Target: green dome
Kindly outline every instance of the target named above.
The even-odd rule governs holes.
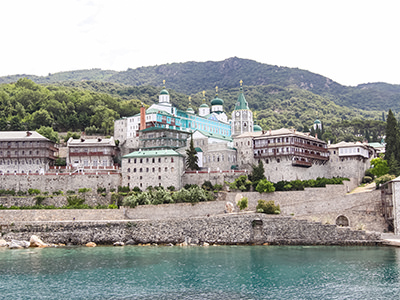
[[[188,113],[194,114],[194,111],[192,107],[190,107],[185,111]]]
[[[317,118],[314,123],[315,124],[321,124],[321,120],[320,122]]]
[[[160,93],[160,95],[169,95],[168,91],[165,89],[163,89]]]
[[[262,131],[262,127],[256,124],[255,124],[253,128],[254,133],[255,132]]]
[[[217,97],[215,98],[211,101],[211,105],[213,106],[216,105],[223,105],[224,103],[225,102],[221,99]]]
[[[208,108],[209,106],[205,103],[204,103],[200,105],[200,108]]]

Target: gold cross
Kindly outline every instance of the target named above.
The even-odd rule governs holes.
[[[242,86],[243,81],[241,79],[240,82],[240,86]]]

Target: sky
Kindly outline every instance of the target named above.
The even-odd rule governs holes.
[[[327,77],[341,84],[354,86],[361,83],[382,82],[400,84],[400,35],[399,0],[334,0],[249,0],[245,1],[205,0],[198,1],[178,0],[81,0],[3,0],[0,5],[1,17],[0,76],[25,74],[45,76],[56,72],[96,68],[107,70],[123,71],[132,68],[178,62],[195,61],[220,61],[234,56],[273,65],[304,69]]]

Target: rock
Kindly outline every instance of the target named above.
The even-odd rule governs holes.
[[[30,239],[30,243],[29,247],[41,247],[41,248],[45,247],[49,247],[49,245],[43,242],[38,236],[34,235],[32,235]]]
[[[97,246],[94,242],[90,242],[85,245],[87,247],[96,247]]]
[[[234,212],[234,207],[233,203],[232,203],[228,201],[225,206],[227,212],[230,213]]]
[[[116,242],[112,245],[115,246],[124,246],[125,245],[124,242]]]
[[[11,249],[17,249],[28,248],[30,244],[28,241],[24,241],[12,240],[11,243],[8,244],[8,248]]]
[[[204,247],[208,247],[209,245],[209,243],[205,242],[201,245]]]
[[[133,240],[129,240],[124,244],[127,245],[136,245],[137,243]]]
[[[6,247],[7,246],[7,242],[3,239],[0,239],[0,247]]]

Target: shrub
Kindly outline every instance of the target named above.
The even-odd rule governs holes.
[[[111,202],[114,204],[118,206],[121,206],[123,202],[124,196],[119,193],[112,193],[111,198]]]
[[[55,191],[51,194],[56,195],[63,195],[63,193],[60,189],[59,191]]]
[[[75,209],[83,209],[92,208],[86,204],[84,204],[85,200],[85,199],[80,198],[76,196],[68,196],[67,199],[68,205],[62,208]]]
[[[118,206],[114,204],[109,204],[108,207],[108,209],[118,209]]]
[[[69,195],[75,194],[75,191],[71,190],[68,190],[67,193]]]
[[[240,210],[243,210],[247,208],[248,206],[248,199],[247,197],[243,197],[243,198],[239,200],[237,204]]]
[[[215,184],[213,188],[215,193],[216,192],[223,190],[221,189],[223,189],[223,185],[219,184]]]
[[[100,187],[97,188],[97,193],[100,194],[106,192],[106,188]]]
[[[37,195],[41,193],[42,192],[38,189],[34,189],[30,188],[28,191],[28,194],[31,195]]]
[[[362,183],[371,183],[373,180],[373,178],[369,176],[364,176],[362,180]]]
[[[209,191],[213,190],[213,186],[211,182],[209,181],[205,181],[202,185],[201,187],[205,190]]]
[[[188,190],[195,187],[199,187],[197,185],[193,184],[185,184],[184,189]]]
[[[280,207],[279,205],[275,205],[274,201],[270,200],[272,201],[259,200],[256,208],[257,212],[259,212],[269,214],[280,214]]]
[[[376,187],[378,189],[380,185],[392,180],[395,179],[396,176],[394,175],[385,174],[385,175],[379,177],[375,179]]]
[[[130,190],[129,186],[118,186],[118,192],[123,192],[127,193],[131,191]]]
[[[137,193],[143,192],[142,191],[139,187],[135,186],[132,190],[133,191]]]
[[[169,186],[168,185],[167,190],[171,191],[175,191],[175,187],[173,186]]]
[[[256,187],[256,191],[260,193],[266,193],[273,192],[275,191],[275,187],[274,187],[273,183],[272,183],[265,179],[262,179],[261,181],[260,179]]]
[[[234,182],[229,184],[229,188],[232,190],[249,191],[251,187],[252,183],[251,182],[246,175],[242,175],[237,178],[236,178]]]
[[[45,196],[37,196],[33,199],[35,199],[35,204],[37,205],[41,205],[42,203],[46,198]]]
[[[84,193],[92,191],[91,190],[91,188],[80,188],[79,190],[78,188],[78,193]]]
[[[17,194],[19,196],[23,196],[27,194],[27,192],[22,191],[18,191]]]

